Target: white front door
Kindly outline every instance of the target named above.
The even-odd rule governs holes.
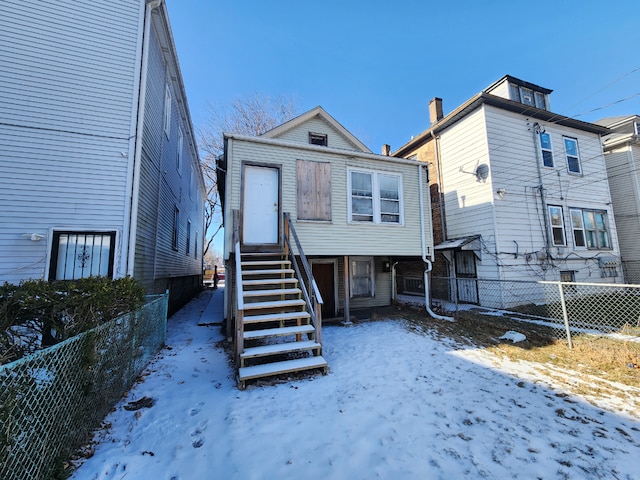
[[[274,244],[279,244],[279,168],[245,165],[244,170],[243,207],[243,244],[255,245]]]

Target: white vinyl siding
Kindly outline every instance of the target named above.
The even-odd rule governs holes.
[[[621,254],[623,261],[628,262],[625,266],[626,280],[631,283],[640,283],[640,243],[638,239],[640,235],[640,190],[640,146],[633,145],[617,148],[612,151],[604,152],[607,165],[608,181],[610,186],[615,222],[610,222],[617,230]]]
[[[527,118],[516,113],[485,105],[441,133],[439,140],[443,180],[441,192],[446,200],[445,210],[448,238],[459,238],[472,235],[481,235],[482,251],[477,265],[479,278],[526,279],[550,279],[551,271],[542,269],[530,252],[544,252],[547,238],[551,238],[551,226],[543,221],[538,166],[543,161],[535,151],[540,148],[538,135],[533,136]],[[575,242],[566,238],[573,235],[568,213],[570,208],[602,210],[607,212],[609,233],[612,249],[609,254],[615,256],[617,252],[616,227],[611,212],[609,189],[605,174],[600,136],[553,124],[543,124],[546,131],[550,136],[555,167],[543,169],[542,179],[546,204],[560,206],[565,214],[564,245],[554,246],[551,255],[568,258],[564,267],[576,271],[576,280],[589,281],[589,268],[578,256],[569,254]],[[565,167],[563,136],[578,139],[580,158],[589,160],[582,163],[582,175],[570,174]],[[478,181],[474,171],[482,164],[489,165],[489,174],[486,181]],[[502,199],[497,193],[501,188],[506,192]],[[502,252],[497,257],[486,252]],[[480,291],[481,301],[487,294]]]
[[[232,209],[240,209],[241,162],[259,158],[261,163],[282,166],[282,210],[290,213],[307,255],[421,255],[421,240],[418,171],[418,165],[411,163],[402,163],[380,156],[368,155],[360,158],[357,154],[340,155],[323,148],[300,151],[294,146],[267,144],[241,139],[229,139],[230,162],[227,166],[228,177],[226,186],[228,215]],[[402,176],[402,194],[414,200],[403,205],[403,224],[376,224],[372,222],[349,223],[348,173],[352,169],[365,171],[373,168],[379,173]],[[298,221],[297,204],[298,200],[297,183],[297,160],[303,157],[308,161],[331,163],[331,222],[320,222]],[[425,239],[428,253],[432,252],[433,245],[430,212],[430,199],[425,174],[423,180],[423,212]],[[230,245],[231,228],[226,228],[225,233],[226,246]]]
[[[0,142],[0,280],[15,283],[28,278],[49,278],[54,228],[75,231],[110,231],[122,234],[127,217],[125,207],[127,200],[127,164],[133,155],[136,102],[140,76],[138,43],[142,37],[144,3],[118,0],[104,4],[63,0],[52,2],[26,0],[17,2],[4,2],[0,19],[0,83],[2,87]],[[114,276],[125,276],[126,248],[119,240],[114,247]],[[33,232],[43,237],[38,241],[29,240]]]
[[[309,145],[310,141],[309,134],[312,133],[327,136],[327,146],[331,148],[336,148],[352,150],[356,150],[358,148],[350,142],[339,132],[330,125],[319,118],[313,118],[297,127],[283,133],[277,137],[280,140]]]

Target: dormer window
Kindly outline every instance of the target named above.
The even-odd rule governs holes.
[[[322,134],[309,132],[309,143],[313,145],[328,146],[328,139],[327,134]]]
[[[510,99],[526,105],[533,106],[537,108],[547,110],[546,97],[544,93],[517,84],[511,83],[510,86]]]

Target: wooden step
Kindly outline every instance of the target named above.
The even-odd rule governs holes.
[[[240,265],[243,267],[247,267],[256,266],[254,267],[263,266],[270,266],[287,265],[291,265],[291,261],[287,260],[276,260],[246,261],[242,260]]]
[[[238,378],[241,383],[240,387],[243,388],[243,382],[249,379],[271,376],[280,374],[317,368],[322,368],[326,371],[328,365],[325,359],[321,356],[314,356],[305,358],[298,359],[253,366],[239,368],[238,373]]]
[[[252,358],[270,355],[274,355],[309,350],[313,350],[321,348],[321,345],[314,341],[299,341],[295,342],[280,343],[247,348],[245,350],[240,356],[243,359]]]
[[[260,286],[276,284],[297,284],[298,280],[295,278],[262,278],[264,279],[246,280],[242,280],[242,285],[247,287],[252,286]]]
[[[284,336],[315,333],[315,329],[313,325],[306,324],[299,326],[292,326],[279,328],[275,328],[256,330],[244,331],[244,339],[249,340],[274,336]]]
[[[244,316],[244,324],[252,324],[275,321],[282,321],[300,319],[305,319],[310,318],[310,314],[307,312],[302,311],[298,312],[292,312],[280,313],[257,315],[252,315]]]
[[[245,311],[249,310],[272,309],[299,307],[306,305],[305,300],[301,299],[295,299],[291,300],[284,300],[263,302],[245,303],[244,308]]]
[[[302,293],[300,289],[296,288],[291,288],[287,289],[280,289],[258,290],[253,290],[243,291],[244,297],[272,296],[291,295],[297,295]]]
[[[242,275],[244,279],[245,276],[258,275],[290,275],[294,273],[294,269],[262,269],[260,270],[242,270]]]

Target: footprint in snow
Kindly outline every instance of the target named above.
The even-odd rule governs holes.
[[[204,402],[200,402],[196,407],[190,409],[189,414],[190,416],[194,416],[200,413],[201,409],[204,405]]]

